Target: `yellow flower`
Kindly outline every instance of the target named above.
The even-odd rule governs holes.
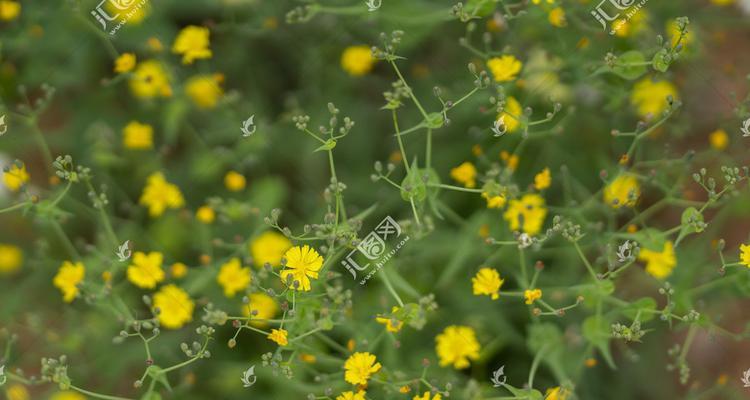
[[[658,116],[667,109],[668,105],[667,97],[670,96],[677,101],[679,95],[674,85],[667,81],[653,81],[648,76],[635,84],[630,97],[631,104],[635,106],[638,113],[641,117],[646,117],[647,115]]]
[[[470,360],[478,360],[480,347],[477,341],[474,330],[470,327],[453,325],[447,327],[443,332],[436,337],[436,351],[440,361],[440,366],[446,366],[451,365],[456,369],[463,369],[469,366]]]
[[[170,273],[173,278],[179,279],[187,275],[188,271],[188,266],[183,263],[178,262],[173,264],[172,264],[170,268]]]
[[[476,185],[476,179],[477,171],[475,167],[471,162],[465,162],[457,167],[451,169],[450,176],[455,180],[462,184],[468,188],[474,188]]]
[[[9,385],[5,392],[8,400],[30,400],[30,395],[27,389],[23,385],[14,383],[14,384]]]
[[[547,389],[544,400],[566,400],[570,393],[567,389],[561,388],[559,386],[557,387]]]
[[[366,385],[369,378],[381,369],[381,364],[377,362],[376,356],[367,352],[356,352],[349,357],[344,364],[345,374],[345,380],[354,385]]]
[[[153,52],[158,52],[156,53],[163,51],[163,45],[161,41],[157,38],[155,37],[151,37],[147,39],[147,45],[149,49]]]
[[[299,359],[304,362],[309,364],[313,364],[316,363],[317,359],[314,355],[307,353],[300,353]]]
[[[158,172],[150,175],[147,180],[147,183],[139,200],[140,205],[148,206],[150,217],[157,217],[162,215],[167,208],[177,209],[184,205],[184,199],[180,190],[177,186],[166,181],[162,173]]]
[[[142,124],[137,121],[132,121],[123,128],[123,146],[129,149],[151,149],[153,146],[153,126],[146,124]]]
[[[628,20],[620,19],[615,20],[611,26],[617,37],[626,37],[637,34],[647,28],[648,13],[645,9],[641,9]]]
[[[205,224],[210,224],[214,222],[215,218],[215,211],[209,206],[201,206],[196,212],[196,219],[201,222]]]
[[[669,276],[676,265],[677,260],[676,259],[673,247],[673,243],[667,240],[661,252],[648,249],[641,249],[638,258],[641,261],[646,262],[646,272],[658,279],[663,279]]]
[[[83,281],[85,274],[85,266],[80,262],[76,262],[64,261],[53,279],[53,285],[62,291],[63,295],[63,301],[70,303],[78,296],[79,292],[78,284]]]
[[[136,62],[136,58],[135,54],[131,53],[122,53],[115,61],[114,72],[121,73],[126,73],[131,71],[135,68]]]
[[[306,245],[302,247],[296,246],[291,248],[285,252],[284,257],[286,260],[285,269],[280,272],[282,282],[286,284],[290,276],[292,280],[291,287],[296,290],[311,291],[311,285],[310,278],[317,279],[319,271],[322,267],[323,263],[323,258],[318,254],[316,250]],[[296,287],[295,283],[300,285]]]
[[[279,308],[275,300],[270,296],[264,293],[253,293],[248,296],[249,302],[246,306],[243,307],[242,312],[245,317],[251,317],[251,325],[258,327],[263,327],[269,325],[265,320],[272,319],[278,312]],[[259,321],[254,321],[255,318]]]
[[[492,300],[498,299],[499,295],[499,291],[504,282],[501,278],[497,270],[489,268],[481,268],[472,279],[473,291],[473,295],[486,295],[491,296]]]
[[[427,391],[421,396],[417,395],[414,396],[412,400],[441,400],[442,398],[441,394],[440,393],[436,393],[433,398],[432,396],[431,398],[431,392]]]
[[[534,187],[538,190],[543,190],[549,188],[551,184],[551,174],[549,168],[544,168],[543,171],[537,174],[534,179]]]
[[[727,133],[723,129],[719,129],[709,134],[709,141],[711,146],[715,149],[720,151],[725,149],[728,145],[729,141],[729,137]]]
[[[130,88],[134,95],[141,98],[168,97],[172,96],[172,90],[169,83],[169,78],[164,68],[161,63],[155,60],[149,60],[138,64],[129,82]]]
[[[20,248],[13,245],[0,243],[0,274],[8,274],[16,272],[21,267],[23,260],[23,254]]]
[[[86,397],[82,395],[77,392],[70,390],[65,390],[67,391],[62,391],[58,392],[51,397],[50,400],[86,400]]]
[[[232,258],[230,261],[222,265],[217,278],[217,282],[223,287],[225,296],[228,297],[233,297],[237,292],[246,288],[251,283],[251,274],[250,269],[242,266],[239,258]]]
[[[224,178],[224,184],[227,189],[231,191],[236,192],[243,190],[246,186],[246,178],[241,174],[235,171],[229,171]]]
[[[139,288],[150,289],[155,288],[157,284],[165,279],[165,273],[162,268],[163,256],[160,252],[150,252],[148,255],[140,251],[134,253],[132,261],[134,263],[128,266],[126,273],[128,280]]]
[[[517,167],[520,160],[518,156],[514,154],[512,155],[510,154],[506,151],[501,151],[500,155],[500,159],[504,161],[505,162],[507,167],[511,172],[516,170]]]
[[[9,21],[16,19],[19,15],[21,11],[21,5],[18,1],[4,0],[0,0],[0,20]]]
[[[567,26],[566,16],[564,11],[561,7],[557,7],[549,11],[548,18],[550,24],[556,27],[563,27]]]
[[[540,232],[544,223],[546,217],[547,211],[545,204],[544,198],[537,194],[525,194],[521,199],[510,200],[508,208],[502,217],[509,223],[511,230],[515,231],[519,230],[533,236]]]
[[[361,76],[369,73],[372,69],[376,60],[372,56],[371,49],[365,45],[361,45],[359,46],[351,46],[346,48],[342,54],[341,59],[341,66],[344,71],[353,76]]]
[[[640,185],[636,177],[626,173],[621,174],[611,182],[604,188],[603,195],[605,203],[616,209],[622,207],[633,207],[641,194]]]
[[[287,337],[288,333],[285,329],[272,329],[271,333],[266,337],[280,346],[284,346],[288,345]]]
[[[197,59],[204,59],[211,58],[212,53],[208,46],[210,45],[209,38],[210,34],[208,28],[196,26],[191,25],[184,28],[180,31],[173,44],[172,51],[174,53],[183,55],[182,64],[192,64]]]
[[[277,266],[281,264],[281,259],[284,254],[292,245],[291,241],[283,235],[275,231],[266,231],[251,242],[249,248],[251,256],[255,265],[261,267],[267,263],[273,266]]]
[[[492,208],[490,209],[499,208],[503,208],[506,203],[506,197],[503,195],[490,196],[487,192],[483,192],[482,197],[486,199],[487,204],[487,208]]]
[[[522,110],[521,105],[516,98],[512,96],[506,97],[503,112],[498,115],[497,119],[503,118],[503,122],[507,133],[511,133],[517,130],[521,126]]]
[[[740,248],[741,252],[741,263],[750,268],[750,245],[741,244]]]
[[[411,389],[408,385],[404,385],[399,388],[399,392],[403,394],[409,393],[411,390]]]
[[[712,4],[723,6],[729,5],[734,3],[736,1],[734,0],[710,0]]]
[[[491,72],[496,82],[505,82],[515,80],[523,65],[514,55],[504,55],[501,57],[493,57],[486,63]]]
[[[535,4],[540,4],[542,0],[532,0],[532,3]],[[546,3],[549,4],[553,4],[554,2],[554,0],[546,0]]]
[[[356,394],[351,391],[344,392],[340,395],[336,397],[336,400],[366,400],[365,395],[366,394],[364,391],[360,390]]]
[[[113,1],[106,1],[105,10],[111,15],[115,16],[115,21],[125,21],[128,23],[139,24],[147,15],[148,4],[146,1],[143,5],[139,5],[140,2],[134,0],[128,1],[123,1],[121,0],[117,2]]]
[[[539,289],[533,289],[531,290],[525,290],[524,292],[525,304],[529,305],[531,304],[542,297],[542,291]]]
[[[159,310],[158,318],[162,327],[170,329],[178,329],[188,322],[192,321],[192,316],[195,304],[184,290],[172,284],[161,287],[153,297],[153,302],[154,308]]]
[[[377,316],[376,318],[376,322],[385,325],[388,332],[397,333],[402,329],[404,322],[399,320],[396,320],[395,317]],[[390,314],[394,314],[399,311],[400,308],[396,306],[393,306]]]
[[[14,192],[18,191],[29,181],[30,177],[26,170],[25,164],[21,164],[20,167],[14,162],[3,174],[3,179],[5,186],[9,189]]]
[[[192,77],[186,82],[185,89],[186,94],[188,95],[196,106],[203,109],[210,109],[215,107],[223,95],[223,90],[220,85],[223,80],[223,75],[219,74],[215,74],[213,75],[200,75]]]

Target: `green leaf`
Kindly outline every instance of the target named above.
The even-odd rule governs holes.
[[[667,71],[672,61],[672,58],[668,50],[662,49],[653,56],[652,62],[652,66],[656,71],[663,72]]]
[[[609,296],[614,292],[614,283],[609,280],[603,280],[596,283],[586,287],[581,293],[584,298],[584,304],[590,307],[594,307],[600,300]]]
[[[640,51],[628,51],[619,56],[616,65],[611,68],[611,72],[627,80],[634,80],[647,72],[645,65],[626,65],[629,64],[641,64],[645,63],[645,57]]]
[[[410,168],[409,172],[401,184],[401,196],[403,200],[408,201],[414,200],[418,202],[421,202],[425,200],[427,196],[427,188],[426,183],[423,178],[427,173],[427,180],[430,181],[430,171],[417,168],[416,159]]]
[[[602,316],[598,315],[590,316],[582,323],[582,333],[585,339],[597,348],[607,363],[612,369],[616,368],[613,361],[609,345],[609,340],[611,336],[610,325],[612,324]]]
[[[633,302],[622,310],[623,315],[630,319],[630,320],[634,321],[640,310],[639,321],[644,322],[648,321],[654,318],[655,313],[650,312],[656,309],[657,305],[656,301],[650,297],[644,297]]]
[[[473,13],[480,17],[485,17],[489,15],[494,11],[496,2],[492,0],[469,0],[466,4],[465,8],[469,13]]]
[[[324,151],[331,150],[336,147],[336,141],[332,139],[328,139],[324,144],[314,150],[314,152]]]

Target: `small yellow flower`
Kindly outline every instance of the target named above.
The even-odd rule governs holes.
[[[729,5],[734,3],[736,1],[734,0],[711,0],[711,3],[716,5],[723,6]]]
[[[724,150],[728,146],[729,142],[729,137],[727,133],[723,129],[719,129],[709,134],[709,140],[711,147],[719,151]]]
[[[85,274],[85,266],[80,262],[76,262],[64,261],[53,279],[53,283],[63,294],[63,301],[70,303],[78,296],[79,292],[78,284],[83,281]]]
[[[516,98],[512,96],[506,97],[503,112],[498,115],[497,119],[503,118],[503,122],[507,133],[512,133],[518,130],[521,125],[522,111],[522,107]]]
[[[549,168],[544,168],[543,171],[537,174],[534,179],[534,185],[535,189],[540,190],[540,191],[549,188],[551,184],[551,173]]]
[[[223,75],[218,74],[212,75],[200,75],[190,78],[185,85],[185,92],[191,99],[198,108],[207,109],[211,109],[215,107],[224,94],[223,90],[220,85],[223,81]]]
[[[381,316],[376,316],[376,322],[385,325],[388,332],[397,333],[403,328],[404,322],[399,320],[396,320],[395,317]],[[399,311],[400,308],[396,306],[392,306],[391,314],[394,314]]]
[[[162,173],[158,172],[150,175],[147,180],[147,183],[139,200],[139,204],[149,207],[149,216],[156,217],[161,216],[168,207],[174,209],[181,208],[184,204],[184,199],[180,190],[177,186],[166,181]]]
[[[77,392],[71,390],[67,390],[65,391],[61,391],[54,394],[50,399],[51,400],[86,400],[86,397],[82,395]]]
[[[598,363],[596,359],[594,358],[587,358],[584,363],[587,368],[591,368],[595,367]]]
[[[179,329],[185,324],[191,321],[195,305],[186,292],[175,285],[170,284],[160,288],[158,292],[153,295],[153,302],[154,308],[159,310],[158,318],[161,326],[170,329]]]
[[[669,276],[676,265],[677,262],[672,241],[667,241],[664,245],[662,251],[656,251],[648,249],[641,249],[638,258],[641,261],[646,262],[646,272],[658,279],[663,279]]]
[[[171,97],[172,91],[167,73],[161,63],[155,60],[149,60],[138,64],[134,72],[129,81],[129,85],[131,90],[136,97],[150,99],[158,96],[163,97]]]
[[[161,41],[157,38],[155,37],[151,37],[147,39],[147,45],[150,50],[157,53],[163,51],[163,45]]]
[[[307,353],[300,353],[299,359],[304,362],[309,364],[313,364],[316,363],[317,359],[314,355]]]
[[[443,398],[442,397],[440,393],[436,393],[433,398],[432,396],[431,398],[431,392],[427,391],[426,390],[422,396],[416,395],[414,396],[412,400],[440,400]]]
[[[6,187],[10,190],[14,192],[18,191],[29,181],[30,177],[28,173],[24,164],[21,164],[19,168],[18,163],[13,163],[3,174],[3,180]]]
[[[317,279],[324,260],[315,250],[307,245],[302,247],[296,246],[291,248],[285,252],[284,257],[286,261],[285,269],[280,272],[282,282],[286,285],[290,276],[292,280],[291,287],[296,290],[311,291],[311,285],[310,278]]]
[[[604,202],[615,209],[622,207],[633,207],[641,194],[640,185],[636,177],[630,174],[625,173],[621,174],[606,186],[603,192]]]
[[[551,388],[547,389],[545,396],[545,400],[566,400],[570,393],[567,389],[562,388],[558,386],[558,387]]]
[[[496,82],[505,82],[515,80],[522,67],[522,62],[512,55],[504,55],[501,57],[493,57],[486,63],[491,72]]]
[[[519,230],[533,236],[540,232],[544,223],[546,217],[547,211],[545,204],[544,198],[537,194],[531,193],[523,196],[519,199],[511,200],[507,209],[503,216],[505,220],[509,223],[511,230],[515,231]]]
[[[474,188],[476,185],[476,179],[477,171],[475,167],[471,162],[465,162],[457,167],[451,169],[450,176],[455,180],[463,185],[468,188]]]
[[[740,248],[741,252],[741,263],[750,268],[750,245],[741,244]]]
[[[453,325],[447,327],[443,332],[436,337],[436,351],[440,361],[440,366],[446,366],[451,365],[456,369],[466,369],[469,365],[471,360],[478,360],[480,347],[474,331],[471,327]]]
[[[254,263],[257,267],[261,267],[267,263],[273,266],[279,266],[281,262],[281,258],[288,249],[292,247],[291,241],[283,235],[275,231],[266,231],[251,242],[249,247],[250,253]]]
[[[399,392],[403,394],[405,394],[411,392],[411,390],[410,386],[406,385],[399,387]]]
[[[242,312],[245,317],[251,317],[251,325],[258,327],[263,327],[268,325],[268,322],[264,321],[275,317],[279,310],[279,307],[276,301],[270,296],[264,293],[253,293],[248,296],[249,302],[247,305],[243,306]]]
[[[481,268],[472,279],[473,293],[475,295],[486,295],[491,296],[492,300],[495,300],[499,298],[499,291],[504,282],[496,269],[488,268]]]
[[[554,26],[559,28],[567,26],[567,22],[564,10],[560,7],[557,7],[549,11],[548,18],[550,24]]]
[[[668,104],[667,97],[671,96],[674,100],[678,100],[678,95],[677,90],[673,84],[667,81],[653,81],[648,76],[635,84],[631,93],[630,100],[631,104],[635,106],[638,113],[641,117],[645,117],[649,115],[657,117],[668,108]]]
[[[119,73],[126,73],[131,71],[135,68],[136,62],[136,58],[135,54],[131,53],[122,53],[115,61],[114,72]]]
[[[541,0],[532,0],[532,3],[535,4],[539,4],[543,1]],[[554,0],[546,0],[546,3],[549,4],[553,4],[554,2]]]
[[[351,391],[344,392],[340,395],[336,397],[336,400],[366,400],[365,395],[366,393],[361,390],[356,393],[355,393]]]
[[[214,222],[216,214],[214,210],[209,206],[200,206],[196,212],[196,219],[201,222],[205,224],[210,224]]]
[[[209,39],[210,33],[208,29],[204,27],[195,26],[191,25],[184,28],[180,31],[173,44],[172,51],[174,53],[183,55],[182,64],[192,64],[197,59],[206,59],[212,57],[212,53],[209,47],[210,43]]]
[[[352,76],[361,76],[369,73],[372,69],[376,60],[373,58],[371,50],[368,46],[364,45],[352,46],[346,48],[342,54],[341,59],[341,66],[343,70]]]
[[[30,400],[30,395],[27,389],[23,385],[14,383],[9,385],[5,392],[8,400]]]
[[[524,292],[525,304],[529,305],[531,304],[542,297],[542,291],[539,289],[533,289],[531,290],[525,290]]]
[[[507,167],[511,172],[516,170],[517,167],[520,160],[518,156],[514,154],[511,155],[511,154],[506,151],[501,151],[500,155],[500,159],[505,162],[505,163]]]
[[[162,268],[163,256],[161,252],[151,252],[148,254],[141,252],[135,252],[132,259],[133,264],[129,265],[126,271],[126,274],[129,281],[139,288],[150,289],[155,288],[157,284],[165,279],[165,273]]]
[[[112,273],[109,271],[104,271],[101,276],[102,280],[105,284],[110,284],[112,279]]]
[[[344,364],[345,374],[345,380],[354,385],[366,385],[370,377],[381,369],[381,364],[377,362],[376,356],[367,352],[356,352],[349,357]]]
[[[242,191],[246,186],[246,178],[241,174],[235,171],[229,171],[224,178],[224,184],[227,189],[234,192]]]
[[[506,203],[507,198],[503,195],[490,196],[487,192],[483,192],[482,195],[483,198],[486,199],[487,204],[487,208],[493,209],[498,208],[503,208]]]
[[[228,297],[233,297],[237,292],[245,289],[250,283],[252,279],[250,269],[246,267],[242,267],[241,262],[239,258],[232,258],[231,260],[221,266],[220,270],[217,276],[217,282],[223,287],[225,296]]]
[[[0,274],[10,274],[19,270],[23,262],[23,254],[20,248],[13,245],[0,243]]]
[[[20,14],[21,10],[21,5],[18,1],[4,0],[0,0],[0,20],[6,21],[10,21],[17,18]]]
[[[132,121],[123,128],[123,146],[129,149],[138,150],[151,149],[153,146],[153,126],[146,124],[142,124],[137,121]]]
[[[280,346],[284,346],[288,345],[288,341],[287,337],[288,333],[285,329],[272,329],[271,333],[266,337]]]
[[[172,264],[170,268],[170,273],[173,278],[178,279],[182,278],[187,275],[188,271],[188,266],[183,263],[178,262],[173,264]]]
[[[612,23],[611,28],[615,33],[616,36],[621,37],[628,37],[639,33],[645,30],[648,26],[647,22],[648,20],[648,13],[645,9],[641,9],[628,20],[624,19],[617,19]]]

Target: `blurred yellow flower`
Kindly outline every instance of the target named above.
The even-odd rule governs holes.
[[[78,284],[83,281],[85,274],[85,266],[80,262],[76,262],[64,261],[53,279],[53,283],[63,294],[63,301],[70,303],[78,296],[79,292]]]
[[[140,288],[153,289],[157,284],[165,279],[165,273],[162,268],[163,256],[161,252],[151,252],[148,254],[139,251],[134,253],[132,260],[132,264],[128,266],[126,272],[128,280],[136,286]]]
[[[507,198],[503,195],[498,195],[492,196],[486,192],[483,192],[481,196],[485,199],[487,203],[487,207],[492,209],[497,208],[503,208],[506,203]]]
[[[723,6],[729,5],[734,3],[736,1],[734,0],[710,0],[712,4]]]
[[[162,173],[157,172],[150,175],[147,180],[147,183],[139,200],[139,204],[149,207],[149,215],[152,217],[157,217],[163,214],[166,208],[178,209],[184,205],[184,199],[180,190],[177,186],[166,181]]]
[[[465,162],[457,167],[451,169],[450,176],[455,180],[463,185],[468,188],[474,188],[476,185],[476,179],[477,171],[474,165],[470,162]]]
[[[67,390],[65,391],[61,391],[54,394],[49,400],[86,400],[86,397],[79,393],[71,390]]]
[[[317,359],[314,355],[307,353],[300,353],[299,359],[304,362],[309,364],[313,364],[316,363]]]
[[[184,263],[179,262],[173,263],[170,268],[170,274],[173,278],[178,279],[182,278],[187,275],[188,271],[188,267]]]
[[[250,323],[252,325],[258,327],[263,327],[268,325],[268,322],[262,320],[274,319],[279,309],[277,302],[270,296],[264,293],[253,293],[248,296],[249,303],[242,308],[242,312],[245,317],[252,317]],[[254,321],[256,319],[259,321]]]
[[[709,134],[709,140],[711,147],[719,151],[724,150],[728,146],[729,142],[729,137],[725,130],[719,129]]]
[[[412,400],[441,400],[442,398],[441,394],[440,393],[436,393],[432,398],[431,396],[431,392],[426,390],[422,396],[416,395],[414,396]]]
[[[411,392],[411,390],[410,386],[406,385],[399,387],[399,392],[403,394],[405,394]]]
[[[190,78],[185,85],[185,92],[197,107],[204,109],[210,109],[216,106],[224,93],[220,85],[223,81],[223,74],[214,74],[212,75],[200,75]]]
[[[487,65],[491,72],[496,82],[503,82],[515,80],[522,67],[522,62],[512,55],[502,55],[504,56],[491,58],[487,63]]]
[[[286,260],[285,269],[280,272],[282,282],[286,284],[291,276],[291,288],[296,290],[311,291],[311,285],[310,278],[317,279],[324,260],[315,250],[307,245],[301,246],[296,246],[291,248],[285,252],[284,257]],[[295,287],[295,282],[299,285]]]
[[[366,400],[365,395],[366,393],[361,390],[356,393],[355,393],[351,391],[344,392],[340,395],[336,397],[336,400]]]
[[[542,292],[540,289],[536,289],[528,290],[528,289],[524,291],[525,304],[529,305],[531,304],[542,297]]]
[[[646,262],[646,272],[658,279],[663,279],[669,276],[676,265],[677,261],[675,255],[672,241],[667,241],[664,245],[662,251],[655,251],[645,248],[641,249],[638,255],[638,259],[641,261]]]
[[[668,103],[667,99],[670,95],[674,100],[678,100],[678,95],[677,90],[674,85],[667,81],[654,81],[650,78],[646,77],[635,84],[632,90],[630,98],[631,104],[636,107],[638,114],[642,117],[650,115],[657,117],[668,108]]]
[[[397,320],[395,318],[386,316],[376,316],[376,322],[385,325],[387,332],[397,333],[402,329],[403,325],[403,321]],[[390,314],[394,314],[400,310],[400,308],[396,306],[393,306]]]
[[[567,389],[562,388],[558,386],[559,387],[550,388],[546,391],[544,400],[566,400],[570,393]]]
[[[148,60],[138,64],[134,72],[129,81],[130,88],[134,95],[141,98],[168,97],[172,96],[172,91],[167,73],[161,63],[155,60]]]
[[[371,376],[376,373],[381,369],[381,364],[377,362],[376,356],[368,352],[356,352],[347,359],[344,365],[346,382],[356,385],[366,385]]]
[[[30,395],[27,389],[22,384],[13,383],[8,386],[5,391],[8,400],[30,400]]]
[[[647,22],[648,18],[648,13],[645,9],[641,9],[628,20],[624,19],[618,19],[613,22],[611,26],[614,31],[616,36],[621,37],[627,37],[638,33],[645,30],[648,26]]]
[[[507,209],[503,216],[505,220],[509,223],[511,230],[515,231],[519,230],[533,236],[540,232],[545,220],[547,212],[545,204],[544,198],[537,194],[527,194],[518,199],[511,200]]]
[[[750,245],[743,244],[742,243],[740,247],[741,253],[741,260],[740,262],[749,268],[750,268]]]
[[[560,7],[557,7],[549,11],[548,18],[550,24],[556,27],[563,27],[567,26],[567,22],[564,10]]]
[[[214,222],[216,214],[214,210],[209,206],[205,205],[198,208],[196,212],[196,219],[201,222],[205,224],[210,224]]]
[[[498,271],[495,269],[485,267],[480,269],[472,279],[473,294],[478,296],[483,295],[491,296],[492,301],[499,298],[499,291],[504,282],[501,278]]]
[[[123,129],[123,146],[129,149],[138,150],[151,149],[153,146],[153,126],[146,124],[142,124],[137,121],[130,121]]]
[[[153,304],[154,308],[159,310],[158,318],[161,326],[170,329],[178,329],[188,322],[192,321],[192,316],[195,304],[184,290],[172,284],[161,287],[153,296]]]
[[[292,245],[291,241],[283,235],[275,231],[266,231],[260,235],[251,242],[249,247],[250,253],[254,263],[257,267],[262,267],[266,262],[272,266],[279,266],[283,255]]]
[[[23,262],[23,253],[20,247],[13,245],[0,243],[0,274],[8,274],[13,273],[19,270]]]
[[[226,263],[222,265],[217,276],[217,282],[223,287],[225,297],[233,297],[237,292],[245,289],[251,283],[251,273],[250,269],[246,267],[242,267],[241,262],[239,258],[232,258]]]
[[[20,15],[21,9],[21,5],[18,1],[4,0],[0,0],[0,20],[9,21],[15,19]]]
[[[212,57],[212,53],[209,47],[210,43],[209,39],[210,33],[208,28],[190,25],[184,28],[180,31],[175,40],[172,47],[172,52],[183,55],[182,64],[192,64],[197,59],[206,59]]]
[[[630,174],[622,173],[604,188],[603,195],[605,203],[611,207],[616,209],[622,207],[633,207],[637,201],[641,194],[640,185],[636,177]]]
[[[13,163],[7,170],[4,170],[3,176],[3,180],[6,187],[11,191],[16,192],[20,190],[22,186],[28,182],[30,178],[29,174],[27,173],[25,165],[21,163],[20,168],[17,163]]]
[[[541,172],[536,175],[534,179],[534,185],[535,189],[540,190],[540,191],[549,188],[551,184],[551,173],[549,168],[544,168]]]
[[[117,1],[106,1],[105,9],[110,15],[115,16],[115,21],[123,21],[129,23],[138,24],[147,16],[148,2],[143,3],[133,0],[126,1],[121,0]]]
[[[151,37],[147,39],[147,45],[152,52],[159,52],[163,51],[163,45],[161,41],[157,38],[155,37]]]
[[[503,112],[498,115],[497,119],[503,118],[503,122],[507,133],[515,132],[521,126],[522,110],[521,105],[516,98],[512,96],[506,97]]]
[[[520,160],[520,159],[517,155],[513,154],[512,155],[506,151],[501,151],[500,155],[500,159],[506,163],[506,166],[511,172],[516,170],[517,167]]]
[[[280,346],[284,346],[288,345],[288,341],[287,337],[288,333],[285,329],[272,329],[270,334],[266,337]]]
[[[446,366],[450,365],[457,369],[466,369],[469,365],[471,360],[478,360],[480,347],[474,331],[471,327],[453,325],[447,327],[443,332],[436,337],[436,351],[440,360],[439,362],[440,366]]]
[[[246,186],[246,178],[241,174],[235,171],[229,171],[224,178],[224,184],[227,189],[231,191],[236,192],[243,190]]]
[[[369,73],[372,69],[376,60],[373,58],[371,50],[367,45],[360,45],[358,46],[351,46],[346,48],[342,54],[341,59],[341,66],[344,71],[353,76],[361,76]]]
[[[131,53],[123,53],[115,60],[114,71],[118,73],[126,73],[131,71],[135,68],[136,62],[136,58],[135,54]]]

